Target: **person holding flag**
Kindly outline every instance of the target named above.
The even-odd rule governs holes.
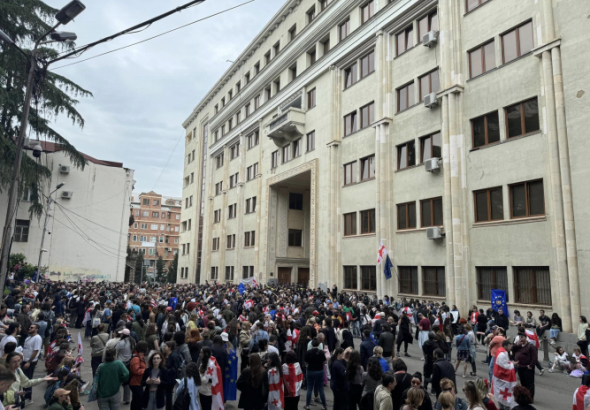
[[[586,410],[590,404],[590,375],[584,375],[582,378],[582,385],[574,392],[573,399],[573,410]]]
[[[260,355],[253,352],[250,356],[250,362],[248,367],[243,371],[238,380],[237,387],[241,392],[238,408],[249,410],[263,410],[268,398],[267,394],[269,387],[268,375],[262,364]],[[217,410],[217,406],[213,408]]]
[[[269,386],[268,405],[268,410],[282,410],[285,406],[284,384],[283,379],[283,373],[279,356],[275,353],[269,353],[267,361]]]
[[[300,365],[297,360],[297,354],[293,351],[289,351],[285,356],[285,364],[282,365],[283,373],[285,396],[285,401],[284,406],[285,410],[297,410],[300,397],[303,375]]]
[[[497,349],[494,363],[492,381],[492,393],[501,410],[509,410],[516,406],[516,403],[514,399],[514,388],[517,384],[516,374],[514,365],[510,360],[509,352],[512,345],[509,340],[504,340],[501,346]]]

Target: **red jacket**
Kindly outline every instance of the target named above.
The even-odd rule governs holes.
[[[141,358],[137,356],[133,356],[130,362],[130,377],[129,386],[141,386],[142,377],[146,368],[146,362]]]

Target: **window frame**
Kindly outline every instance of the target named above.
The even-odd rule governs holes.
[[[440,21],[438,21],[438,10],[435,9],[424,15],[420,18],[416,19],[417,24],[418,44],[422,44],[423,43],[422,39],[425,34],[431,31],[433,31],[432,28],[432,21],[434,16],[436,16],[438,23],[438,28],[440,32]],[[425,19],[428,19],[428,29],[425,33],[421,33],[420,26],[420,22]]]
[[[360,268],[361,278],[361,282],[360,286],[362,291],[368,291],[373,292],[377,290],[377,271],[375,265],[361,265]],[[367,288],[364,286],[364,282],[365,274],[367,274],[369,285]]]
[[[398,284],[399,294],[412,295],[419,295],[419,290],[418,282],[419,278],[418,271],[418,266],[397,266],[398,274]],[[405,286],[407,284],[402,282],[408,282],[409,286],[409,291],[406,291]],[[409,276],[406,278],[403,276]]]
[[[343,165],[344,176],[343,181],[343,186],[347,186],[356,184],[357,182],[355,177],[356,171],[356,166],[357,160],[344,164]],[[349,183],[346,183],[347,179],[347,167],[350,166],[350,174],[351,178]]]
[[[513,285],[515,299],[514,303],[548,306],[552,306],[551,281],[551,271],[549,266],[513,266]],[[526,269],[531,271],[534,280],[527,281],[533,301],[529,301],[523,302],[521,293],[524,291],[518,288],[518,276],[521,271]],[[537,274],[542,270],[547,271],[548,279],[545,281],[549,284],[548,291],[549,300],[547,304],[539,301],[539,291],[537,285]]]
[[[358,229],[357,216],[357,211],[343,214],[343,236],[345,237],[349,237],[356,236],[357,234]],[[347,232],[347,217],[349,217],[350,221],[351,232]]]
[[[371,74],[375,72],[375,50],[373,49],[368,53],[361,57],[359,62],[360,70],[359,79],[363,79],[367,77]],[[363,63],[365,59],[368,59],[367,66],[367,71],[365,74],[363,67],[364,67]]]
[[[359,182],[363,182],[373,180],[375,179],[376,172],[375,165],[375,154],[374,154],[364,157],[359,160],[360,166],[359,165],[360,171],[360,173]],[[368,171],[369,177],[367,178],[363,178],[365,163],[363,162],[367,159],[369,168],[369,173]]]
[[[361,25],[365,24],[367,22],[374,16],[375,12],[375,5],[373,0],[369,0],[369,1],[360,6]],[[367,14],[366,18],[365,14]]]
[[[415,106],[416,105],[415,98],[415,81],[413,80],[403,85],[396,90],[397,94],[397,113],[403,112]],[[406,89],[406,105],[404,109],[401,109],[401,93],[403,89]],[[409,89],[411,85],[412,91],[411,96],[413,102],[410,106],[410,96]]]
[[[436,197],[420,200],[420,206],[419,210],[420,212],[420,216],[421,228],[436,227],[442,227],[444,224],[444,208],[443,199],[441,195],[440,197]],[[441,205],[442,222],[439,226],[434,224],[434,202],[440,199]],[[422,216],[422,204],[430,201],[430,225],[425,225]]]
[[[495,38],[493,38],[467,51],[468,56],[467,57],[469,68],[469,79],[473,79],[478,77],[497,68],[496,61]],[[478,51],[479,50],[481,54],[481,73],[475,76],[472,74],[471,53]],[[493,43],[494,55],[494,65],[495,66],[486,71],[486,66],[485,47]]]
[[[420,98],[420,102],[423,102],[426,95],[433,93],[435,93],[435,94],[440,91],[440,74],[438,66],[437,68],[426,73],[418,78],[418,89]],[[429,91],[429,92],[423,95],[422,90],[422,79],[426,77],[428,77]],[[436,72],[437,73],[438,79],[438,90],[434,91],[433,90],[432,78],[432,74]]]
[[[347,38],[350,34],[350,18],[348,18],[339,24],[338,25],[338,30],[339,42],[341,42]],[[342,28],[345,28],[345,33],[343,36]]]
[[[441,144],[440,146],[441,156],[436,156],[432,155],[430,158],[426,158],[426,160],[435,158],[442,159],[442,135],[441,131],[439,131],[420,137],[420,164],[423,164],[425,160],[424,155],[424,148],[426,144],[426,140],[429,139],[430,141],[430,148],[431,154],[433,154],[435,145],[434,144],[434,136],[438,134],[440,135],[440,140]]]
[[[19,219],[15,219],[15,227],[13,237],[14,242],[27,243],[29,238],[30,232],[30,220]],[[22,223],[26,221],[26,224]]]
[[[504,65],[511,62],[516,60],[530,53],[534,50],[535,46],[535,37],[533,21],[534,20],[530,19],[504,32],[499,35],[501,43],[502,53],[502,64]],[[515,34],[516,41],[516,52],[517,56],[512,60],[506,61],[505,52],[504,37],[513,32],[517,33]],[[520,29],[529,24],[531,24],[532,46],[531,50],[528,51],[523,54],[521,49],[520,34]]]
[[[350,136],[358,131],[357,128],[357,115],[358,115],[356,110],[355,110],[344,116],[344,137]],[[350,130],[347,134],[348,127],[347,129],[347,121],[350,121]]]
[[[303,230],[292,229],[288,229],[288,247],[303,247]],[[299,245],[296,244],[298,241]]]
[[[397,57],[405,53],[415,47],[415,44],[413,44],[414,39],[413,38],[413,24],[410,24],[409,26],[397,33],[395,37],[396,41],[395,40],[396,48],[396,57]],[[399,47],[399,42],[398,38],[400,35],[404,35],[404,51],[400,52]],[[408,39],[411,38],[412,44],[409,48],[408,46]],[[408,32],[411,32],[411,35],[408,35]]]
[[[375,208],[371,209],[368,209],[360,211],[360,235],[371,235],[376,233],[376,215]],[[364,231],[363,216],[364,213],[368,213],[369,217],[368,222],[368,226],[369,230],[368,231]],[[372,232],[370,229],[371,225],[371,221],[373,224],[373,228]],[[371,216],[372,214],[372,218],[371,220]]]
[[[307,110],[312,109],[316,107],[316,89],[314,86],[314,88],[307,92]]]
[[[300,193],[294,192],[289,192],[289,200],[288,209],[290,210],[294,210],[303,211],[304,201],[304,195]]]
[[[360,115],[360,130],[362,130],[369,127],[374,123],[375,115],[375,102],[373,101],[361,107],[360,107],[359,111]],[[364,118],[363,112],[364,110],[368,110],[367,118],[369,123],[365,124],[363,120]]]
[[[446,297],[446,271],[445,266],[422,266],[422,287],[423,291],[422,294],[424,296],[439,297]],[[435,278],[434,282],[434,286],[436,290],[434,294],[432,293],[428,293],[427,290],[428,289],[426,277],[426,269],[434,269],[434,274]],[[440,294],[441,282],[440,284],[441,279],[439,276],[442,270],[442,294]]]
[[[502,186],[496,186],[488,188],[474,191],[473,190],[474,211],[474,223],[482,223],[498,221],[504,220],[503,197],[503,190]],[[502,208],[502,218],[498,219],[492,219],[492,204],[491,197],[492,191],[496,191],[499,190],[501,198]],[[486,193],[486,199],[487,211],[486,209],[487,219],[485,220],[478,220],[477,194],[481,194],[482,193]]]
[[[343,70],[344,72],[344,90],[346,90],[354,85],[359,81],[358,79],[359,75],[358,70],[358,63],[356,60],[355,62],[351,64]]]
[[[541,131],[541,127],[540,120],[541,118],[539,110],[539,102],[537,97],[533,97],[508,106],[504,107],[504,111],[506,131],[506,136],[507,140],[527,136]],[[526,121],[524,109],[525,104],[536,99],[537,105],[537,109],[538,129],[530,131],[526,130]],[[509,108],[519,106],[520,110],[521,124],[521,130],[522,134],[514,136],[510,136],[509,130],[508,113]]]
[[[279,150],[277,150],[271,153],[271,169],[275,169],[278,167],[279,155]]]
[[[482,273],[481,269],[487,269],[491,270],[490,289],[498,289],[505,290],[507,299],[507,302],[511,302],[509,300],[508,270],[506,266],[476,266],[476,278],[477,296],[477,300],[487,301],[491,301],[491,294],[487,297],[483,296],[483,282],[481,277]],[[502,273],[505,274],[505,289],[499,285],[498,275]],[[498,271],[503,270],[503,273]]]
[[[413,139],[401,144],[396,146],[397,154],[397,171],[398,171],[414,167],[416,166],[416,147],[415,140]],[[409,161],[410,156],[409,155],[410,151],[409,149],[410,145],[413,145],[414,157],[414,163],[410,166]],[[402,157],[401,152],[403,148],[405,148],[406,154],[406,159],[405,157],[406,166],[402,168],[401,165],[401,161]]]
[[[477,149],[498,144],[502,141],[500,134],[498,141],[489,142],[489,135],[488,116],[495,114],[498,115],[498,125],[499,123],[499,115],[498,110],[495,110],[471,119],[470,120],[471,129],[472,149]],[[484,129],[485,131],[484,136],[485,140],[485,144],[477,146],[475,144],[475,133],[474,122],[482,118],[484,118]]]
[[[315,150],[315,130],[312,131],[306,134],[306,152],[310,152]]]
[[[397,215],[397,231],[404,231],[413,230],[417,229],[417,221],[418,223],[416,212],[417,210],[416,201],[408,201],[410,202],[401,203],[396,205]],[[414,221],[415,227],[409,227],[410,215],[409,205],[414,205]],[[402,228],[400,226],[400,219],[399,215],[402,208],[404,209],[405,216],[406,220],[406,227]]]
[[[529,218],[542,217],[546,216],[545,193],[545,186],[542,177],[537,179],[531,180],[516,183],[508,185],[509,191],[509,199],[510,215],[510,219],[518,219]],[[543,214],[538,214],[530,215],[530,199],[529,184],[537,182],[541,182],[542,186],[543,200]],[[513,188],[520,185],[524,185],[525,189],[525,216],[514,216],[513,203]]]
[[[358,290],[358,267],[355,265],[343,265],[343,285],[345,289]],[[347,286],[347,284],[353,285],[355,286]],[[349,280],[347,280],[347,275],[348,277]]]

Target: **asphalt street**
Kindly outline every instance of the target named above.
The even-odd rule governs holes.
[[[562,373],[550,373],[546,371],[544,376],[535,375],[536,394],[534,407],[538,410],[568,410],[572,408],[574,390],[580,385],[580,379],[570,377]],[[403,358],[408,368],[409,373],[422,372],[423,364],[417,342],[409,347],[410,358]],[[85,362],[82,366],[82,378],[86,381],[92,381],[92,371],[90,366],[91,356],[91,351],[88,340],[83,340],[83,358]],[[46,384],[42,384],[33,388],[33,396],[34,404],[26,407],[33,409],[46,409],[43,397]],[[480,363],[484,358],[478,351],[477,364],[477,373],[479,377],[488,377],[487,366]],[[97,402],[87,403],[88,396],[82,396],[82,402],[86,410],[98,410]],[[472,377],[463,378],[457,375],[458,392],[460,397],[464,397],[462,391],[464,381],[476,379]],[[329,410],[333,408],[333,396],[330,387],[325,387],[325,393]],[[40,361],[36,369],[35,377],[43,377],[45,373],[44,361]],[[306,391],[302,389],[299,408],[304,409]],[[238,401],[226,402],[226,409],[237,409]],[[78,329],[71,329],[73,341],[77,341]],[[315,404],[312,399],[312,409],[320,410],[322,404]],[[121,405],[121,410],[127,410],[129,406]],[[543,368],[548,369],[548,363],[543,363]],[[361,343],[355,338],[355,347]],[[462,375],[462,365],[458,372]],[[455,348],[452,353],[455,354]],[[240,393],[238,390],[238,399]]]

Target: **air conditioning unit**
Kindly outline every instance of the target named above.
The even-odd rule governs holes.
[[[427,94],[424,98],[424,103],[425,107],[430,108],[434,108],[438,106],[438,100],[436,94],[437,93],[429,93],[431,94]]]
[[[438,31],[430,31],[424,35],[422,39],[422,41],[423,45],[430,48],[431,47],[435,45],[436,45],[438,39],[439,33]]]
[[[73,192],[71,191],[62,191],[61,196],[62,199],[71,199],[73,195]]]
[[[60,173],[65,174],[69,174],[70,170],[70,166],[63,166],[63,165],[59,167],[59,169]]]
[[[425,166],[425,170],[428,172],[437,173],[440,171],[440,159],[438,158],[431,158],[424,161]]]
[[[444,230],[442,227],[430,227],[426,229],[427,234],[427,238],[431,240],[440,240],[445,235]]]

